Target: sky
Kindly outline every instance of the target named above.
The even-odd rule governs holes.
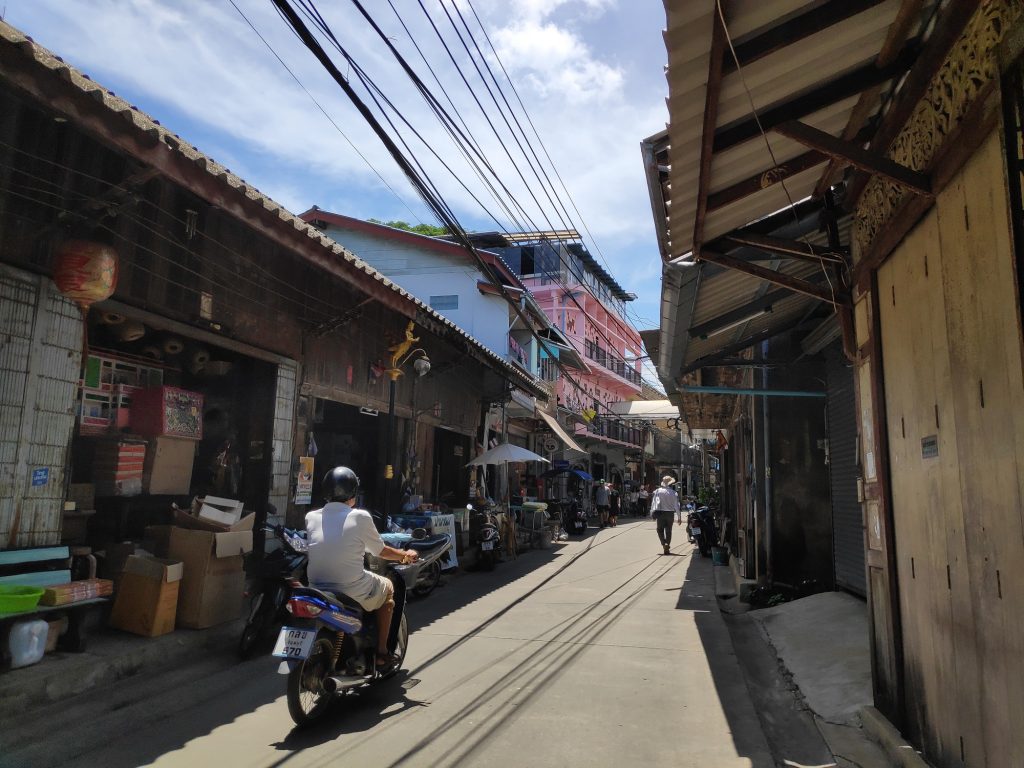
[[[664,129],[667,118],[662,0],[361,0],[370,14],[439,100],[450,99],[501,180],[539,228],[572,226],[583,234],[588,248],[625,289],[639,295],[628,307],[638,329],[657,328],[661,267],[639,145],[642,139]],[[378,139],[342,91],[267,0],[0,0],[0,12],[6,21],[145,112],[296,214],[314,205],[353,217],[437,223]],[[467,164],[384,44],[350,0],[317,0],[316,6],[340,43],[422,137],[421,143],[404,123],[396,123],[463,227],[469,230],[517,229]],[[495,107],[455,29],[459,23],[456,4],[490,64],[558,195],[549,201],[504,124],[509,109]],[[362,87],[340,54],[330,49],[339,69],[357,89]],[[534,135],[500,67],[504,66],[540,138]],[[515,163],[510,160],[487,122],[494,123]],[[492,52],[472,13],[476,12],[493,45]],[[561,182],[543,159],[550,155]],[[453,170],[447,172],[428,146]],[[431,21],[448,44],[446,52]]]

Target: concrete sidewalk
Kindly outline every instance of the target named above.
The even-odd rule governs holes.
[[[147,638],[104,627],[95,627],[88,637],[87,650],[81,653],[58,652],[47,654],[39,664],[0,673],[0,735],[5,722],[33,711],[96,690],[100,690],[117,682],[136,675],[159,673],[178,666],[194,663],[197,658],[213,653],[233,653],[241,633],[243,621],[237,620],[203,630],[180,629],[157,638]]]

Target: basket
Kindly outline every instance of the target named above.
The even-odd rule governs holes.
[[[714,565],[728,566],[729,562],[729,553],[727,548],[718,546],[711,547],[712,561]]]
[[[0,614],[24,612],[33,610],[38,604],[45,591],[43,588],[32,586],[8,585],[0,585]]]

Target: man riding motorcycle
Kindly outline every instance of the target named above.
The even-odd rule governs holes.
[[[359,477],[349,467],[337,466],[325,475],[322,485],[322,493],[326,501],[324,508],[310,511],[305,517],[308,545],[307,574],[310,586],[323,590],[341,593],[358,602],[365,611],[376,611],[378,629],[377,662],[379,669],[393,666],[397,660],[387,651],[387,641],[395,605],[392,584],[388,579],[364,569],[364,553],[405,564],[418,560],[418,552],[393,548],[384,544],[369,512],[352,506],[359,489]]]

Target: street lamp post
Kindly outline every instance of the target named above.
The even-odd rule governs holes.
[[[385,486],[384,507],[383,511],[385,516],[390,515],[393,479],[394,477],[393,456],[395,437],[395,400],[398,380],[402,374],[402,367],[416,356],[413,366],[415,373],[421,377],[430,371],[430,362],[423,348],[409,349],[420,339],[413,336],[414,323],[410,320],[405,331],[405,339],[387,349],[391,354],[391,364],[386,372],[389,377],[389,394],[388,417],[385,447],[385,469],[384,476]]]

